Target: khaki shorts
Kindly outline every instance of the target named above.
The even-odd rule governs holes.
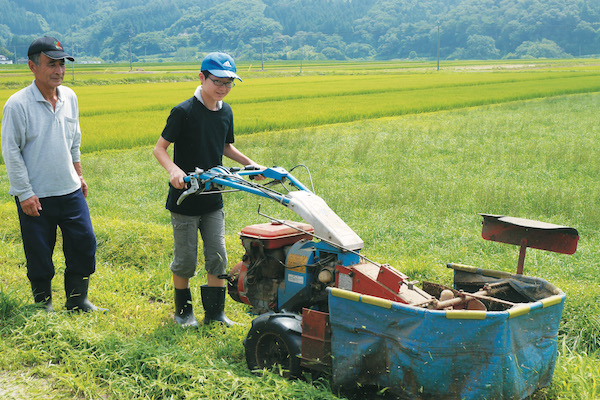
[[[196,274],[198,246],[198,230],[202,238],[205,267],[207,273],[218,276],[225,273],[228,260],[225,245],[224,210],[219,210],[199,216],[188,216],[171,212],[171,220],[174,238],[174,257],[170,267],[171,271],[177,276],[190,279]]]

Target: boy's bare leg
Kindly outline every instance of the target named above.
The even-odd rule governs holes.
[[[223,279],[219,279],[217,275],[207,274],[207,286],[216,287],[225,287],[227,282]]]
[[[177,275],[173,274],[173,281],[175,289],[187,289],[189,286],[189,278],[184,278]]]

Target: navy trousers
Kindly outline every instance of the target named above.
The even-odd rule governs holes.
[[[49,281],[55,276],[55,268],[52,259],[57,237],[57,226],[61,229],[65,262],[65,274],[88,276],[95,272],[96,239],[91,222],[88,206],[82,191],[80,189],[68,195],[43,198],[40,199],[42,209],[39,217],[32,217],[25,214],[20,207],[19,200],[15,197],[17,205],[23,244],[27,265],[27,276],[30,281]]]

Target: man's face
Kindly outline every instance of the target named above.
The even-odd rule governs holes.
[[[30,60],[29,62],[29,66],[35,77],[38,86],[51,89],[54,89],[61,85],[63,81],[65,70],[65,59],[60,59],[56,60],[49,57],[42,53],[40,56],[40,65],[37,65]]]

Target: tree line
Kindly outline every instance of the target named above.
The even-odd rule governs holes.
[[[79,58],[100,59],[107,62],[153,60],[195,61],[211,50],[227,51],[240,59],[290,60],[399,59],[433,59],[439,54],[442,59],[562,58],[595,56],[600,54],[600,2],[596,0],[271,0],[89,0],[64,0],[60,3],[41,0],[0,0],[0,6],[4,11],[0,18],[0,53],[13,58],[25,58],[28,45],[36,36],[49,35],[58,37],[69,51]]]

